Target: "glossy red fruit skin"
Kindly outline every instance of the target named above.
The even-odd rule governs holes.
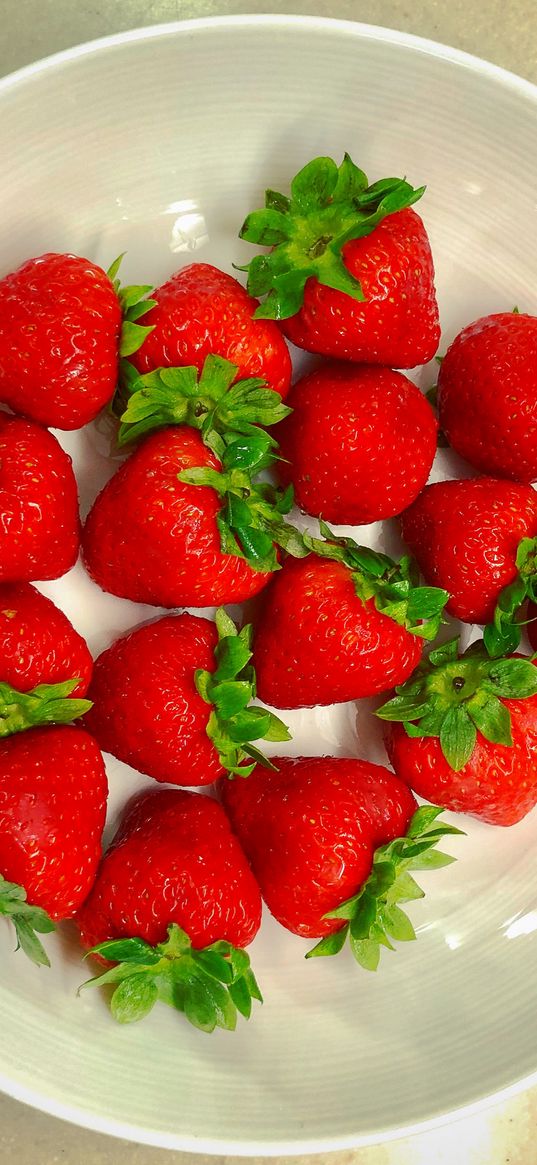
[[[273,321],[252,318],[258,302],[231,276],[207,263],[194,263],[178,271],[163,285],[150,294],[158,303],[143,317],[143,324],[155,328],[130,360],[141,374],[160,367],[179,366],[196,366],[200,372],[208,354],[217,354],[238,366],[237,378],[260,377],[284,398],[289,389],[292,369],[288,349],[279,329]]]
[[[530,621],[527,627],[528,639],[533,650],[537,652],[537,605],[530,602],[528,605],[526,617]]]
[[[434,285],[434,268],[428,237],[421,218],[410,207],[385,217],[370,235],[346,243],[342,252],[345,266],[360,281],[366,301],[360,302],[345,294],[322,285],[313,277],[306,282],[303,305],[298,314],[280,323],[285,335],[296,345],[309,351],[359,363],[374,363],[396,368],[410,368],[429,361],[437,350],[440,338],[439,318]]]
[[[277,708],[296,708],[337,703],[375,695],[401,683],[410,676],[421,658],[423,641],[376,610],[372,600],[363,603],[356,595],[350,570],[345,565],[312,555],[302,560],[288,559],[267,590],[258,618],[254,635],[253,661],[257,677],[257,693],[261,701]]]
[[[296,383],[287,401],[294,412],[278,425],[277,436],[283,458],[278,467],[281,480],[294,486],[295,500],[303,511],[333,523],[359,525],[397,516],[414,500],[425,485],[436,453],[438,426],[432,408],[421,392],[403,374],[384,368],[333,363],[325,364]]]
[[[70,457],[65,453],[52,433],[31,422],[0,412],[0,583],[21,581],[54,579],[63,575],[75,564],[78,554],[80,533],[77,488]]]
[[[181,790],[151,790],[138,796],[126,807],[117,833],[101,864],[94,888],[77,918],[83,944],[88,948],[113,938],[140,937],[152,944],[164,941],[169,924],[176,923],[188,934],[194,947],[199,949],[219,940],[226,940],[238,947],[244,947],[253,941],[261,922],[261,895],[248,862],[221,806],[212,798]]]
[[[215,748],[206,731],[212,708],[197,692],[194,681],[195,670],[200,668],[211,672],[215,670],[214,652],[218,638],[214,622],[188,614],[168,616],[141,627],[114,642],[96,661],[89,697],[94,706],[85,717],[85,723],[103,749],[131,766],[161,782],[191,786],[210,784],[224,772]]]
[[[410,738],[402,725],[393,723],[386,726],[386,744],[388,755],[397,775],[419,795],[432,802],[453,811],[470,814],[491,824],[509,826],[521,820],[537,804],[537,696],[519,700],[502,700],[511,713],[513,747],[489,743],[478,733],[476,746],[471,758],[457,774],[451,769],[442,753],[438,738]]]
[[[447,350],[441,365],[438,378],[438,404],[440,424],[451,446],[474,467],[483,473],[529,483],[537,480],[537,318],[526,314],[500,313],[479,319],[462,330]]]
[[[20,268],[0,281],[0,399],[17,413],[45,425],[66,430],[78,429],[93,419],[111,398],[117,385],[119,340],[122,320],[120,305],[112,283],[103,270],[87,259],[68,254],[47,253],[24,263]]]
[[[270,578],[270,574],[255,571],[241,558],[222,554],[216,518],[221,506],[216,492],[210,487],[184,484],[178,480],[179,471],[204,466],[220,469],[220,463],[205,446],[196,430],[178,426],[158,432],[146,438],[106,485],[91,509],[83,534],[83,555],[88,572],[102,589],[123,598],[167,608],[186,606],[200,607],[241,602],[258,593]]]
[[[101,853],[101,838],[105,820],[108,785],[103,760],[95,740],[80,727],[55,725],[30,729],[0,741],[0,871],[5,879],[24,886],[30,903],[42,907],[56,920],[72,917],[84,900],[93,885]]]
[[[451,596],[446,608],[449,613],[463,622],[485,624],[491,622],[501,591],[513,581],[517,575],[516,554],[519,543],[524,537],[537,537],[537,493],[526,485],[485,477],[472,479],[440,482],[429,485],[402,516],[401,525],[403,538],[417,561],[428,584],[445,588]]]
[[[84,697],[87,691],[92,673],[93,661],[85,640],[75,630],[65,614],[50,600],[28,583],[0,584],[0,681],[8,683],[19,691],[25,692],[42,683],[53,684],[80,677],[80,681],[71,694],[77,697]]]
[[[404,834],[417,805],[406,785],[385,768],[362,760],[327,757],[277,758],[277,770],[271,770],[258,766],[247,780],[219,781],[219,794],[235,831],[250,861],[266,904],[278,922],[292,932],[307,938],[319,937],[340,930],[342,921],[326,919],[322,916],[356,893],[370,874],[374,849]]]

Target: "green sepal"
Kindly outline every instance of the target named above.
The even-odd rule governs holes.
[[[120,339],[119,354],[122,359],[135,353],[141,346],[147,335],[153,330],[153,326],[140,325],[137,321],[156,305],[157,300],[145,298],[153,290],[152,285],[132,285],[123,287],[119,278],[119,270],[125,253],[122,253],[112,264],[106,273],[112,282],[122,310],[123,320]]]
[[[354,958],[365,969],[375,971],[378,966],[382,947],[394,951],[392,940],[403,942],[416,939],[413,923],[400,905],[423,897],[424,893],[412,876],[411,871],[439,869],[452,863],[455,858],[436,849],[437,841],[448,835],[462,835],[463,831],[436,821],[443,810],[435,806],[423,806],[414,813],[405,835],[380,847],[375,851],[370,875],[356,894],[324,916],[328,919],[342,920],[344,924],[340,930],[323,938],[307,953],[306,958],[335,955],[342,949],[348,936]]]
[[[443,756],[454,771],[459,772],[473,755],[479,733],[491,743],[511,747],[512,742],[510,710],[503,700],[529,698],[537,694],[537,669],[529,659],[491,658],[482,640],[473,644],[464,655],[459,655],[457,637],[429,653],[406,683],[396,688],[396,695],[376,711],[376,715],[386,721],[403,723],[407,734],[412,737],[438,737]]]
[[[175,924],[170,924],[166,941],[153,947],[137,938],[114,940],[97,945],[88,953],[115,962],[114,966],[82,984],[78,991],[88,987],[112,985],[114,989],[110,1001],[111,1013],[118,1023],[126,1024],[140,1020],[150,1012],[158,1000],[183,1013],[189,1022],[202,1031],[211,1032],[217,1027],[234,1031],[238,1013],[249,1019],[253,999],[263,1000],[250,965],[249,955],[225,941],[219,941],[201,950],[194,949],[187,934]]]
[[[273,439],[261,429],[253,434],[234,438],[222,453],[222,470],[200,467],[180,472],[177,478],[184,483],[214,488],[221,500],[221,509],[216,517],[222,553],[244,558],[253,570],[272,573],[279,568],[277,545],[293,557],[305,557],[309,552],[302,535],[289,523],[284,520],[293,503],[293,488],[280,489],[267,482],[253,480],[257,475],[274,463]]]
[[[450,596],[448,592],[439,588],[418,585],[419,578],[416,566],[411,558],[405,556],[398,562],[385,555],[359,545],[351,537],[337,537],[324,522],[319,522],[324,541],[304,533],[303,541],[307,548],[317,555],[342,563],[350,569],[356,594],[364,603],[372,599],[379,612],[391,618],[413,635],[432,641],[436,636],[443,621],[443,610]]]
[[[13,924],[17,939],[16,949],[22,949],[28,958],[36,965],[50,966],[50,961],[42,944],[37,935],[51,932],[55,930],[55,924],[45,910],[39,907],[30,905],[27,901],[27,894],[23,887],[15,883],[8,882],[0,874],[0,915],[9,919]]]
[[[250,662],[252,657],[252,626],[247,624],[239,631],[222,607],[216,613],[218,641],[215,651],[216,668],[214,672],[198,669],[194,677],[196,688],[202,699],[213,707],[207,725],[207,734],[217,750],[221,763],[229,776],[248,777],[257,762],[273,768],[270,761],[259,750],[252,747],[251,742],[258,740],[279,742],[291,740],[288,728],[276,715],[264,708],[249,706],[256,695],[255,672]]]
[[[196,366],[161,368],[143,375],[122,370],[122,385],[114,411],[121,417],[117,443],[122,446],[166,425],[187,425],[200,431],[205,444],[221,459],[227,446],[235,435],[256,436],[259,426],[270,426],[284,419],[292,411],[282,403],[281,395],[269,388],[262,378],[249,378],[235,381],[238,366],[212,353],[206,359],[199,375]],[[271,448],[277,443],[271,438]]]
[[[18,691],[5,682],[0,682],[0,738],[6,737],[33,727],[49,724],[57,724],[68,723],[84,715],[93,706],[89,700],[69,698],[71,693],[80,681],[76,678],[71,680],[55,684],[40,684],[30,691],[23,693]]]
[[[537,538],[523,538],[518,546],[516,558],[517,575],[513,582],[502,590],[495,609],[492,623],[484,628],[483,638],[488,654],[492,657],[497,657],[516,651],[520,644],[522,622],[519,616],[522,605],[527,599],[537,603]]]
[[[265,207],[249,214],[240,230],[240,238],[259,246],[273,248],[270,254],[257,256],[239,270],[248,270],[248,291],[256,297],[266,297],[254,313],[257,318],[286,319],[302,307],[305,284],[310,277],[359,301],[365,300],[359,280],[352,276],[345,265],[342,252],[346,242],[369,235],[384,218],[414,204],[424,193],[425,188],[414,189],[404,178],[387,178],[369,185],[366,176],[346,153],[340,167],[329,157],[314,158],[292,180],[290,198],[273,190],[266,190]]]

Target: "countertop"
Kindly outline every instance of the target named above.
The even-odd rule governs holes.
[[[484,57],[537,82],[537,6],[534,0],[406,0],[333,0],[148,0],[105,0],[95,3],[78,0],[0,0],[0,76],[57,50],[103,35],[144,25],[199,16],[251,12],[291,12],[365,21],[404,30],[449,44]],[[378,1147],[323,1156],[327,1165],[453,1165],[536,1165],[537,1088],[489,1108],[485,1113],[453,1123],[439,1130]],[[237,1165],[243,1159],[227,1157],[218,1158],[170,1152],[138,1146],[75,1128],[0,1096],[0,1165],[133,1165]],[[279,1165],[320,1161],[320,1157],[279,1158]]]

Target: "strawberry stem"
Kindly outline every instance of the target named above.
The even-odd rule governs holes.
[[[36,932],[41,933],[49,933],[55,930],[55,924],[45,910],[39,907],[30,905],[27,901],[26,892],[22,886],[6,881],[0,874],[0,915],[8,918],[13,924],[17,938],[17,950],[22,949],[28,958],[36,965],[50,966],[50,961]]]
[[[90,701],[82,699],[70,699],[70,694],[80,681],[78,677],[58,684],[42,684],[25,693],[20,692],[4,682],[0,682],[0,739],[33,727],[48,724],[68,723],[84,715],[92,706]]]

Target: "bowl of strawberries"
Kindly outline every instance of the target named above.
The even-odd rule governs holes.
[[[379,1141],[439,1122],[537,1079],[531,969],[537,957],[536,859],[537,805],[537,310],[531,253],[537,92],[531,85],[463,54],[386,30],[314,18],[247,16],[155,27],[90,44],[34,65],[0,83],[0,137],[5,158],[0,300],[0,1086],[14,1097],[84,1126],[169,1148],[249,1155],[325,1151]]]

